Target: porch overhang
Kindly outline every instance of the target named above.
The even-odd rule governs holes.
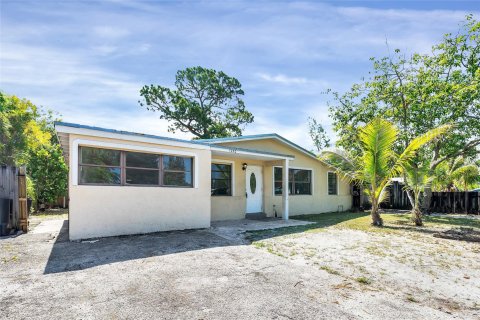
[[[292,155],[289,155],[256,150],[250,149],[231,147],[211,145],[212,158],[217,157],[223,157],[247,159],[251,159],[265,161],[293,160],[296,158]]]

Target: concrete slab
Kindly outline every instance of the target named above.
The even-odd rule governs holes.
[[[34,234],[40,234],[44,233],[53,234],[59,234],[62,227],[64,226],[65,220],[56,219],[53,219],[49,220],[44,220],[42,221],[36,226],[31,230],[30,229],[29,233]]]

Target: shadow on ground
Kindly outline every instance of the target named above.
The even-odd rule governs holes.
[[[300,233],[315,229],[324,228],[335,225],[355,219],[367,216],[369,215],[369,213],[361,212],[331,212],[333,213],[328,213],[304,215],[295,216],[294,219],[311,222],[311,224],[305,225],[264,230],[254,231],[246,231],[246,239],[250,241],[257,241],[278,236]]]
[[[232,241],[228,241],[205,230],[196,230],[163,232],[140,235],[122,236],[102,238],[86,241],[70,242],[68,239],[68,221],[65,221],[61,229],[60,233],[56,239],[44,270],[44,274],[58,273],[85,269],[101,265],[125,261],[172,254],[195,250],[217,247],[221,247],[235,245]]]

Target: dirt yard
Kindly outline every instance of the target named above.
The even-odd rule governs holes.
[[[480,229],[480,220],[438,217],[430,218],[426,227],[420,229],[409,226],[404,216],[385,215],[386,227],[381,229],[371,228],[365,215],[351,214],[326,214],[321,216],[306,216],[301,219],[314,223],[263,231],[246,231],[250,227],[222,225],[211,229],[132,236],[103,238],[97,241],[69,242],[65,235],[67,223],[57,217],[38,217],[40,221],[49,220],[49,224],[40,224],[27,234],[12,238],[0,238],[0,318],[13,319],[151,319],[449,319],[478,319],[480,315],[480,243],[439,238],[432,236],[440,231],[461,227]],[[63,227],[60,234],[47,226]],[[253,229],[259,229],[257,221]]]

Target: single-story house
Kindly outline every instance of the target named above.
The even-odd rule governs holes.
[[[210,227],[211,221],[244,218],[250,216],[282,217],[286,219],[294,215],[349,210],[353,204],[349,184],[338,177],[329,167],[310,152],[277,134],[268,134],[193,141],[114,130],[63,122],[55,122],[55,128],[69,166],[69,234],[71,240],[107,236]]]

